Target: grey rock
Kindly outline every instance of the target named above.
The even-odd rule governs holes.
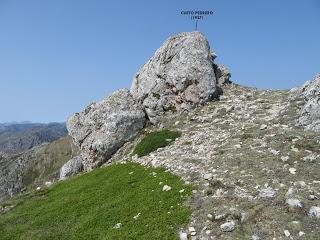
[[[216,83],[216,75],[214,67],[214,57],[210,51],[210,47],[206,38],[201,32],[190,32],[188,33],[181,33],[168,39],[156,52],[154,56],[144,65],[136,75],[131,86],[131,92],[134,98],[141,102],[149,118],[152,123],[159,123],[164,112],[169,110],[178,111],[189,110],[194,106],[208,101],[219,95]],[[218,67],[221,78],[226,75],[222,67]]]
[[[232,83],[231,82],[230,80],[231,76],[231,73],[229,69],[225,66],[220,64],[216,64],[214,65],[215,71],[217,84],[220,86],[221,86]]]
[[[230,232],[234,230],[236,225],[234,221],[229,221],[221,225],[220,226],[221,230],[224,232]]]
[[[300,200],[296,199],[293,199],[291,198],[286,200],[286,204],[290,206],[290,207],[301,208],[303,207],[302,202]]]
[[[309,211],[308,213],[309,217],[311,217],[320,218],[320,207],[314,206],[312,206]]]
[[[301,125],[307,130],[311,130],[315,131],[320,132],[320,75],[317,75],[313,81],[309,82],[308,82],[303,86],[301,90],[301,94],[303,95],[305,102],[301,110],[299,120],[298,120]]]
[[[60,170],[60,180],[64,180],[71,176],[75,175],[83,170],[83,159],[80,157],[82,156],[76,156],[64,164]]]
[[[144,126],[146,120],[145,118],[145,114],[141,106],[135,100],[127,89],[120,89],[100,102],[90,104],[84,111],[75,114],[67,121],[67,127],[70,135],[73,139],[75,143],[81,150],[81,157],[83,158],[84,170],[89,170],[99,166],[106,162],[124,143],[133,139]]]
[[[271,198],[275,196],[276,195],[276,191],[270,187],[263,189],[260,190],[259,195],[260,198]]]
[[[261,240],[262,238],[255,234],[253,235],[252,235],[251,239],[254,240]]]

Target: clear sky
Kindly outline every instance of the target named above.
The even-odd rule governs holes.
[[[212,47],[218,55],[217,62],[225,64],[231,69],[233,81],[240,84],[262,88],[291,88],[313,78],[316,73],[320,71],[320,0],[270,0],[266,1],[248,0],[125,0],[0,0],[0,122],[27,120],[37,122],[64,121],[73,113],[81,110],[91,102],[100,100],[117,89],[124,87],[130,87],[133,76],[155,51],[170,35],[185,31],[194,31],[194,24],[189,18],[180,15],[180,10],[214,10],[214,15],[199,23],[199,30],[205,33]]]

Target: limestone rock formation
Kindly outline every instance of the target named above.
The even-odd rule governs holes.
[[[219,79],[225,79],[229,75],[223,67],[215,65],[214,60],[216,55],[210,51],[210,47],[206,38],[201,32],[191,32],[187,33],[181,33],[168,39],[156,52],[154,56],[144,65],[136,75],[131,86],[131,94],[142,104],[149,119],[153,123],[159,122],[164,112],[170,110],[176,111],[187,110],[197,104],[206,102],[217,96],[219,92],[216,82],[216,76],[215,69],[218,70]]]
[[[229,69],[225,66],[220,64],[216,64],[214,65],[215,71],[215,73],[217,81],[218,86],[223,86],[223,85],[231,83],[230,79],[231,77],[231,73]]]
[[[301,90],[301,94],[303,95],[305,102],[305,103],[301,110],[299,121],[300,124],[306,128],[304,129],[320,132],[320,75],[317,75],[313,81],[309,82],[308,82],[303,86]]]
[[[122,145],[136,136],[139,130],[143,128],[146,119],[145,114],[142,108],[135,100],[127,89],[120,89],[100,102],[90,104],[83,112],[74,114],[68,121],[67,126],[69,133],[74,140],[75,144],[79,146],[81,150],[81,157],[83,158],[84,170],[89,170],[99,166],[107,161]]]
[[[64,164],[60,170],[60,180],[64,180],[71,176],[75,175],[83,170],[83,159],[80,157],[82,156],[76,156]]]

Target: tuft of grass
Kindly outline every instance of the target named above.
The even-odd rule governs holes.
[[[158,93],[152,93],[153,97],[154,97],[159,100],[160,98],[160,94]]]
[[[176,107],[174,105],[170,105],[167,109],[167,111],[172,111],[170,112],[176,113],[177,111]]]
[[[16,206],[4,214],[0,214],[0,239],[4,240],[21,239],[75,239],[79,240],[102,239],[179,239],[178,232],[180,226],[189,223],[190,209],[183,204],[190,195],[192,190],[191,185],[185,185],[180,178],[171,174],[162,169],[146,168],[140,165],[132,163],[114,165],[96,170],[89,173],[59,183],[50,188],[21,195],[11,200],[5,204]],[[162,190],[163,186],[159,182],[171,186],[173,190],[166,192]],[[118,223],[122,223],[120,228],[114,228]],[[182,194],[178,191],[182,189],[186,190]]]
[[[154,151],[159,148],[164,147],[168,145],[177,138],[181,136],[181,132],[177,131],[171,131],[166,129],[164,130],[149,133],[137,144],[133,152],[134,155],[138,154],[138,157],[144,156]]]

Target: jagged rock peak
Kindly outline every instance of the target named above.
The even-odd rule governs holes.
[[[228,82],[231,75],[227,68],[218,65],[214,63],[215,55],[214,51],[211,51],[207,40],[203,33],[197,31],[195,32],[184,32],[170,38],[157,50],[155,54],[140,70],[134,78],[131,88],[132,95],[142,104],[149,119],[153,123],[159,122],[165,111],[172,110],[176,111],[188,110],[197,104],[206,102],[211,100],[219,95],[219,87],[217,86],[218,78],[224,83]]]

